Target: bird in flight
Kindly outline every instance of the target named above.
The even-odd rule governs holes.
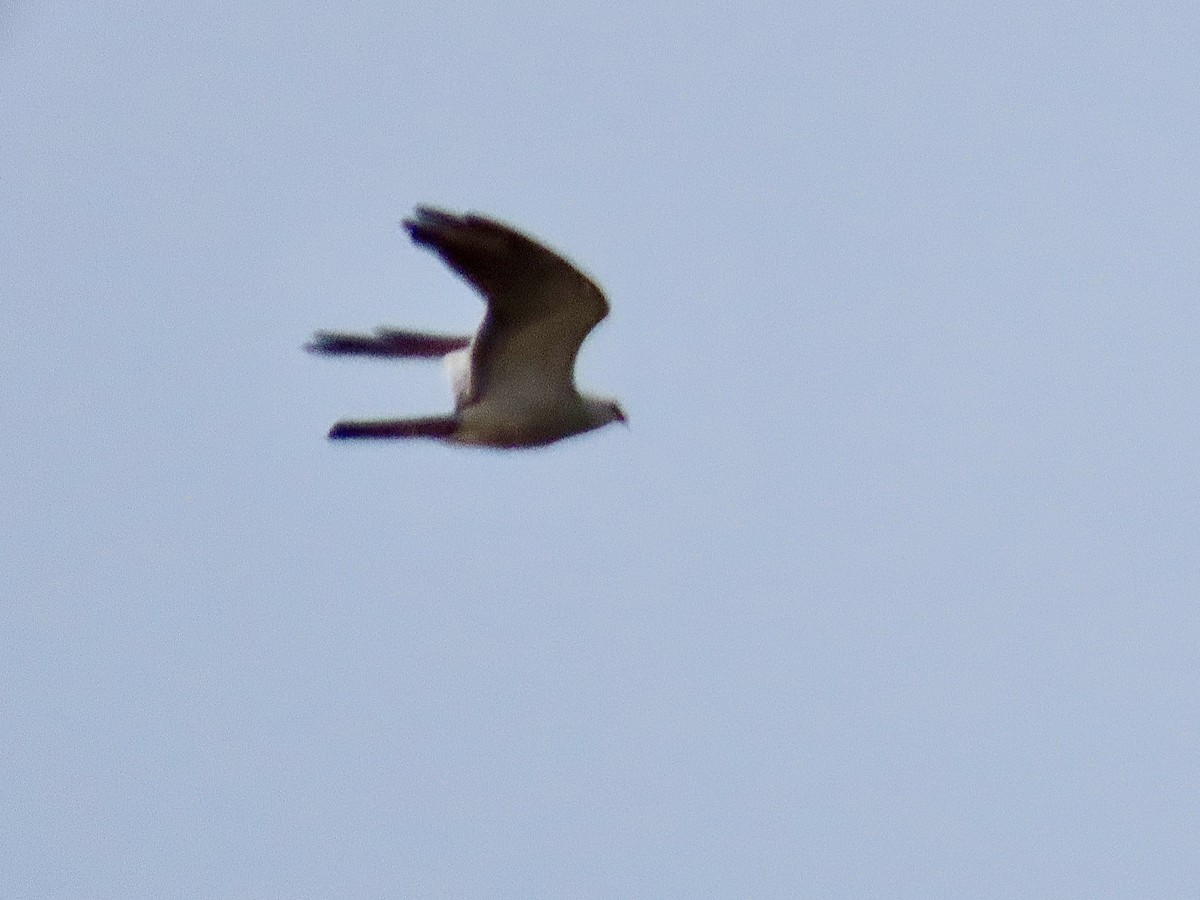
[[[403,224],[416,244],[430,249],[483,296],[487,310],[474,336],[419,333],[382,327],[369,335],[319,331],[305,348],[317,354],[444,359],[452,381],[455,405],[453,414],[419,418],[339,421],[329,432],[329,439],[384,438],[431,438],[451,443],[504,448],[538,447],[626,419],[617,401],[577,391],[573,375],[576,356],[587,335],[609,312],[603,293],[590,279],[557,253],[503,223],[472,213],[461,215],[422,205]]]

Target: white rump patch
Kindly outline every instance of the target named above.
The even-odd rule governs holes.
[[[443,364],[446,374],[450,381],[455,400],[456,407],[460,407],[466,403],[471,393],[471,351],[469,346],[443,356]]]

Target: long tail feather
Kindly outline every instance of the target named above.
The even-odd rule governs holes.
[[[451,437],[458,426],[458,418],[451,416],[443,416],[396,420],[352,421],[341,421],[334,425],[327,436],[332,440],[351,439],[394,439],[417,438],[445,439]]]
[[[467,336],[418,333],[385,328],[381,328],[368,335],[321,331],[316,333],[312,341],[304,346],[307,351],[327,355],[359,355],[379,357],[403,357],[436,358],[468,346],[472,338]]]

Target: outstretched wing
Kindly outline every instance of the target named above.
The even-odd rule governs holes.
[[[475,400],[490,392],[552,394],[573,393],[573,369],[578,350],[589,332],[609,311],[602,291],[584,274],[552,250],[502,223],[474,214],[457,215],[429,207],[418,207],[413,217],[403,222],[416,244],[431,248],[453,269],[485,297],[488,311],[471,347],[472,391]]]
[[[310,352],[328,355],[359,355],[385,357],[395,357],[438,358],[469,346],[472,338],[462,336],[413,332],[384,327],[380,327],[372,334],[358,334],[324,331],[318,331],[304,348]]]

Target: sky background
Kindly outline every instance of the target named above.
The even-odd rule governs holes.
[[[58,2],[6,3],[0,18],[0,417],[5,421],[0,650],[0,895],[7,898],[646,897],[1200,897],[1200,113],[1200,9],[1193,3],[738,2]],[[437,365],[314,358],[300,349],[312,331],[393,325],[467,332],[482,313],[476,297],[397,226],[417,202],[481,211],[515,223],[575,259],[607,290],[613,310],[580,357],[580,383],[620,398],[631,421],[539,451],[507,454],[422,443],[330,444],[323,435],[338,417],[438,413],[450,400]]]

